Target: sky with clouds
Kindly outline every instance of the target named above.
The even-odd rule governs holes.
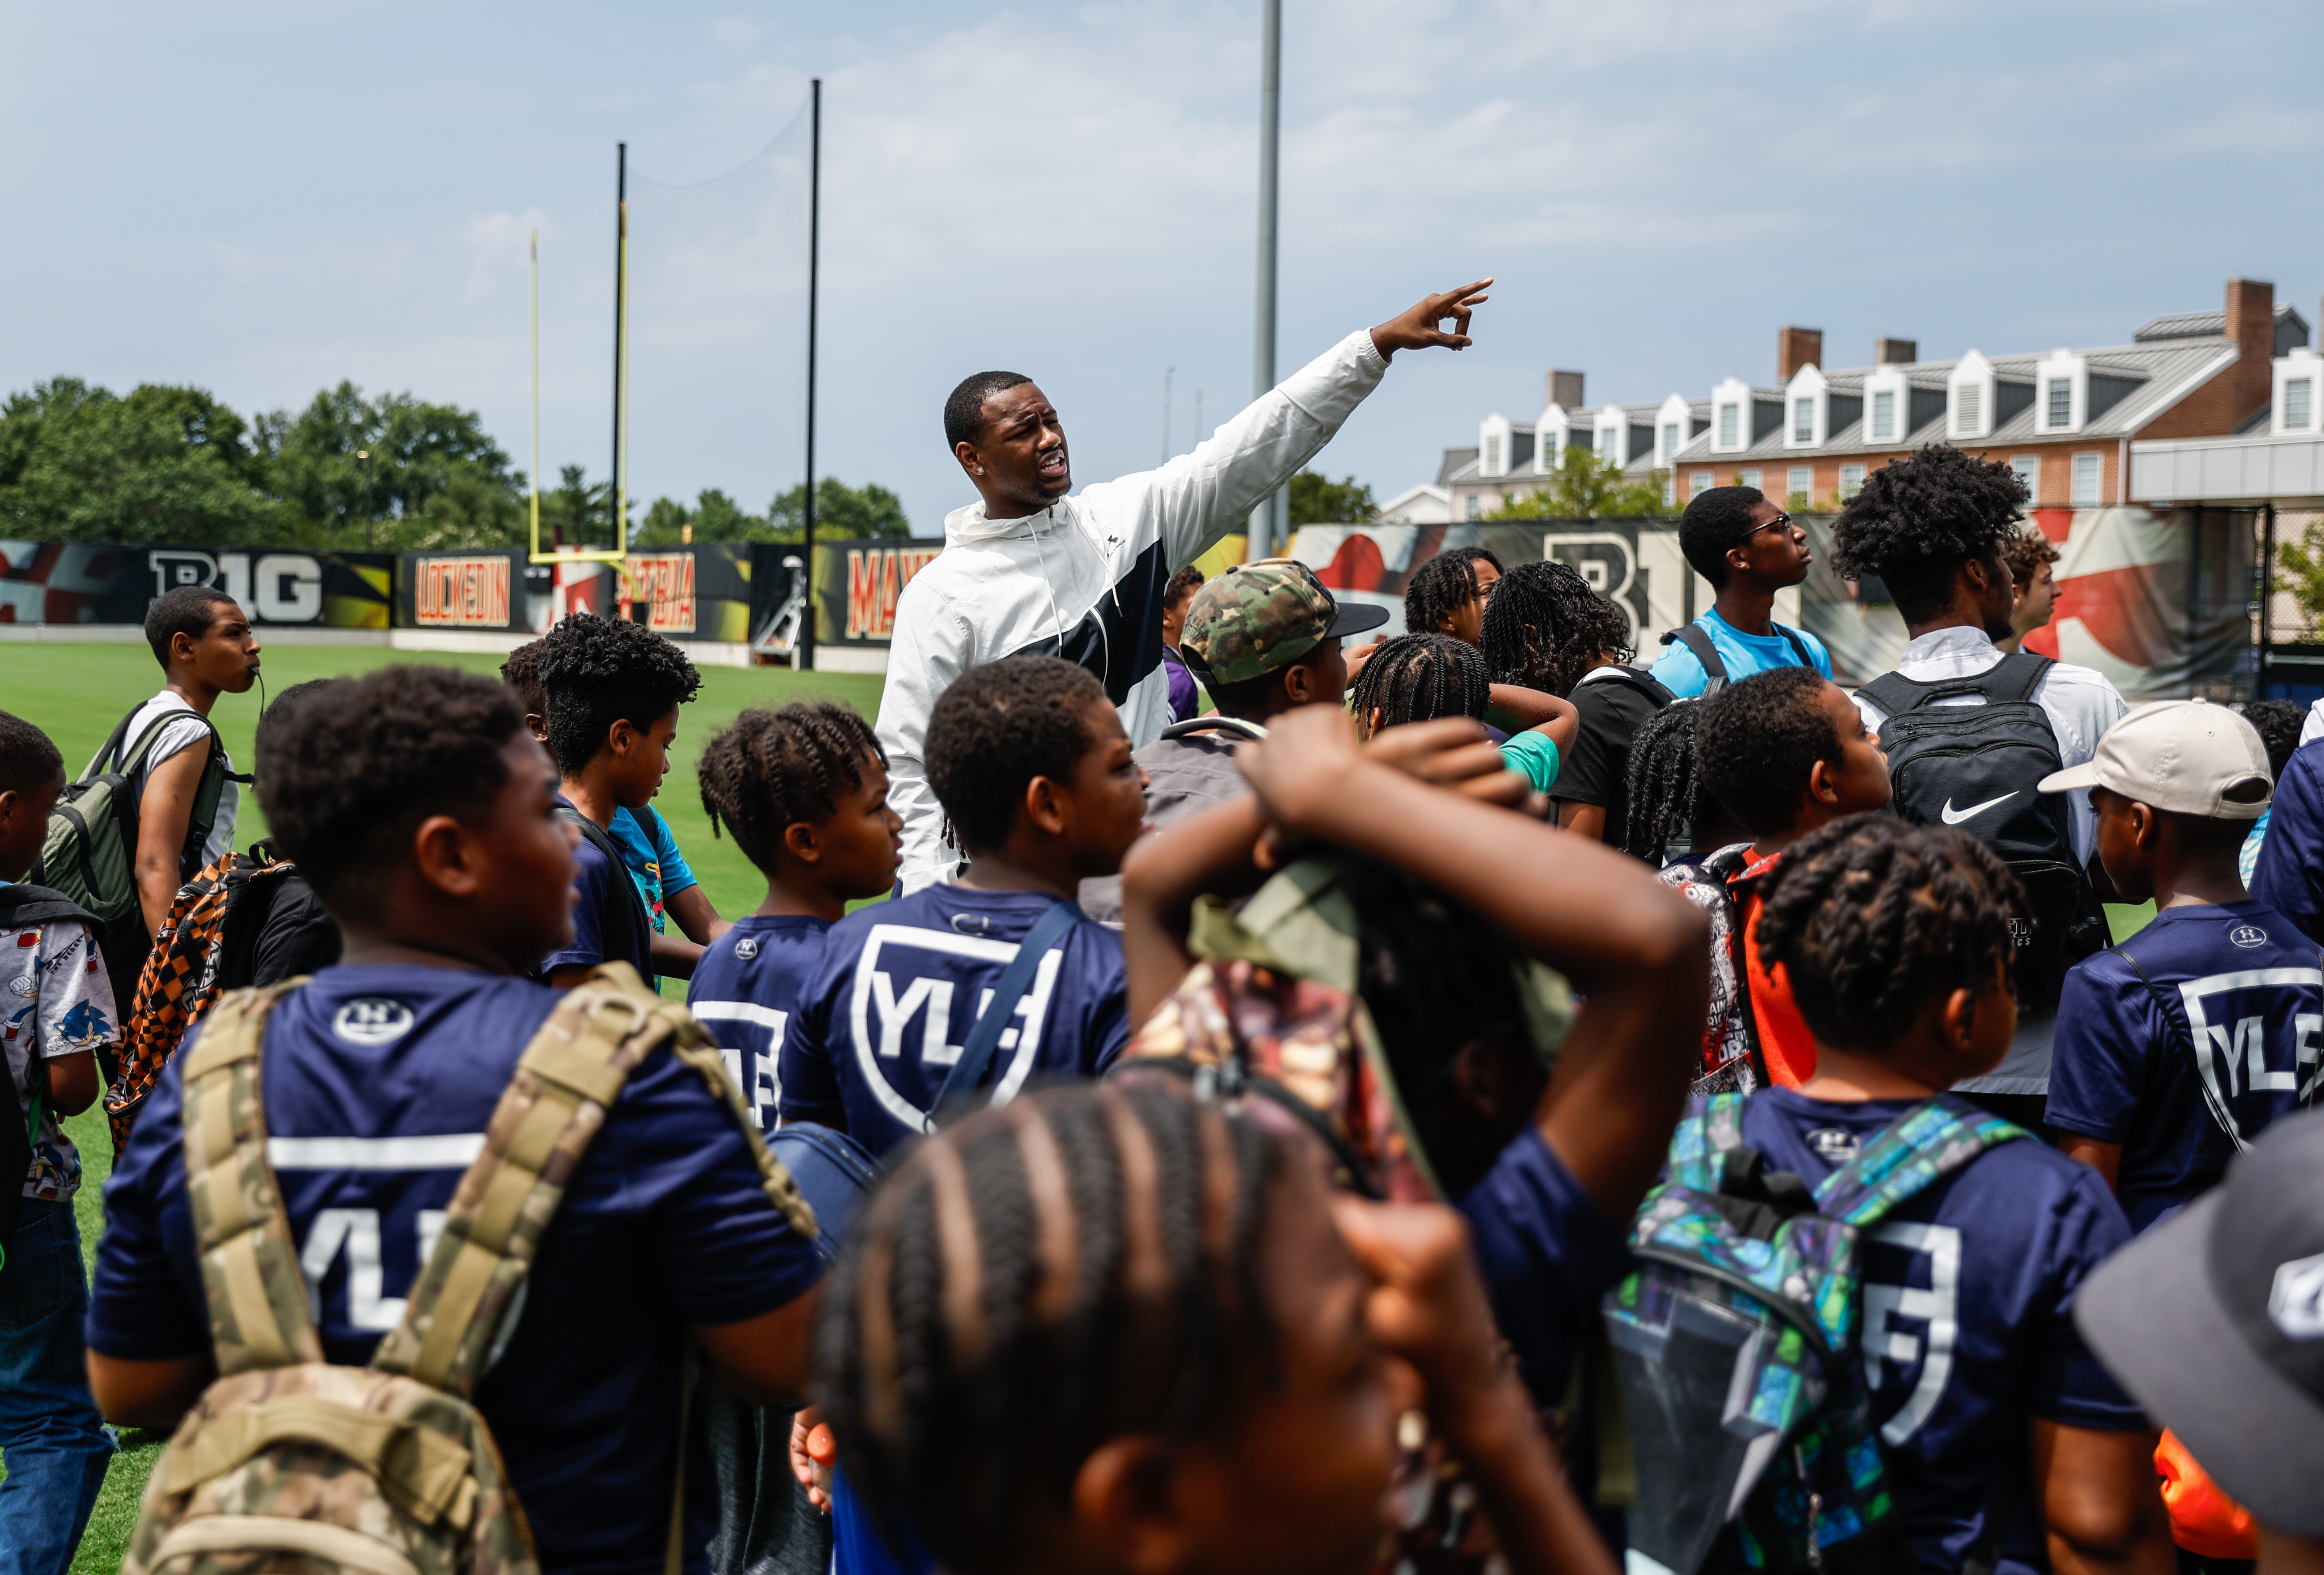
[[[1062,409],[1084,483],[1156,463],[1170,374],[1175,449],[1250,394],[1259,0],[1063,5],[445,4],[127,4],[0,10],[2,390],[54,376],[200,384],[244,411],[298,405],[340,379],[475,408],[520,466],[528,464],[527,237],[541,236],[542,467],[609,465],[614,143],[627,140],[633,180],[633,497],[723,488],[755,510],[799,474],[807,83],[825,81],[820,472],[896,488],[923,533],[969,495],[940,439],[942,398],[966,372],[1000,365],[1034,374]],[[1471,351],[1405,355],[1320,462],[1390,495],[1420,480],[1492,410],[1529,419],[1550,365],[1584,370],[1591,401],[1702,394],[1729,373],[1770,381],[1780,324],[1822,327],[1831,364],[1864,364],[1876,334],[1915,338],[1929,356],[2122,342],[2150,315],[2217,308],[2229,275],[2267,279],[2313,323],[2324,276],[2324,213],[2317,203],[2324,9],[2314,5],[1766,0],[1285,0],[1280,368],[1435,290],[1495,274]]]

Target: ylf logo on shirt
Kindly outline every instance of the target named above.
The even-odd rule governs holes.
[[[374,1046],[391,1043],[410,1031],[414,1018],[410,1008],[401,1001],[381,998],[363,998],[346,1002],[334,1016],[333,1027],[337,1036],[354,1044]]]

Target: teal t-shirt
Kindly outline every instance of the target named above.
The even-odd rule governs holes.
[[[1797,651],[1775,624],[1766,637],[1739,631],[1711,609],[1693,621],[1707,632],[1725,668],[1729,683],[1776,668],[1802,665]],[[1650,667],[1651,676],[1677,697],[1700,696],[1708,684],[1708,676],[1700,659],[1684,645],[1674,640]],[[1812,658],[1812,668],[1827,680],[1832,676],[1829,653],[1822,642],[1805,631],[1793,630]]]
[[[1559,751],[1554,741],[1540,732],[1528,730],[1512,736],[1500,749],[1506,768],[1525,777],[1535,791],[1546,794],[1556,780],[1560,767]]]
[[[634,813],[625,806],[616,808],[610,832],[622,852],[625,863],[658,934],[665,932],[665,903],[667,897],[697,884],[665,822],[650,805]]]

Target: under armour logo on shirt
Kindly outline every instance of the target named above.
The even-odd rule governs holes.
[[[2266,944],[2269,938],[2265,931],[2255,926],[2242,925],[2232,928],[2228,933],[2228,939],[2235,944],[2243,949],[2256,949]]]
[[[1849,1163],[1857,1157],[1860,1147],[1858,1138],[1843,1128],[1823,1128],[1809,1131],[1805,1136],[1805,1141],[1821,1158],[1836,1166]]]
[[[334,1032],[341,1038],[358,1045],[375,1045],[388,1044],[408,1033],[413,1026],[413,1016],[409,1007],[400,1001],[378,998],[365,998],[348,1001],[338,1009],[333,1020]]]

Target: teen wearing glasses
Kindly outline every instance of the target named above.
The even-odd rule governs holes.
[[[1676,697],[1696,696],[1756,673],[1786,666],[1810,667],[1826,679],[1832,676],[1829,652],[1814,635],[1774,622],[1771,612],[1776,591],[1803,583],[1813,560],[1804,530],[1756,487],[1732,486],[1709,489],[1692,498],[1680,520],[1679,544],[1689,563],[1715,590],[1714,604],[1691,623],[1665,637],[1665,649],[1651,668],[1652,676]]]

